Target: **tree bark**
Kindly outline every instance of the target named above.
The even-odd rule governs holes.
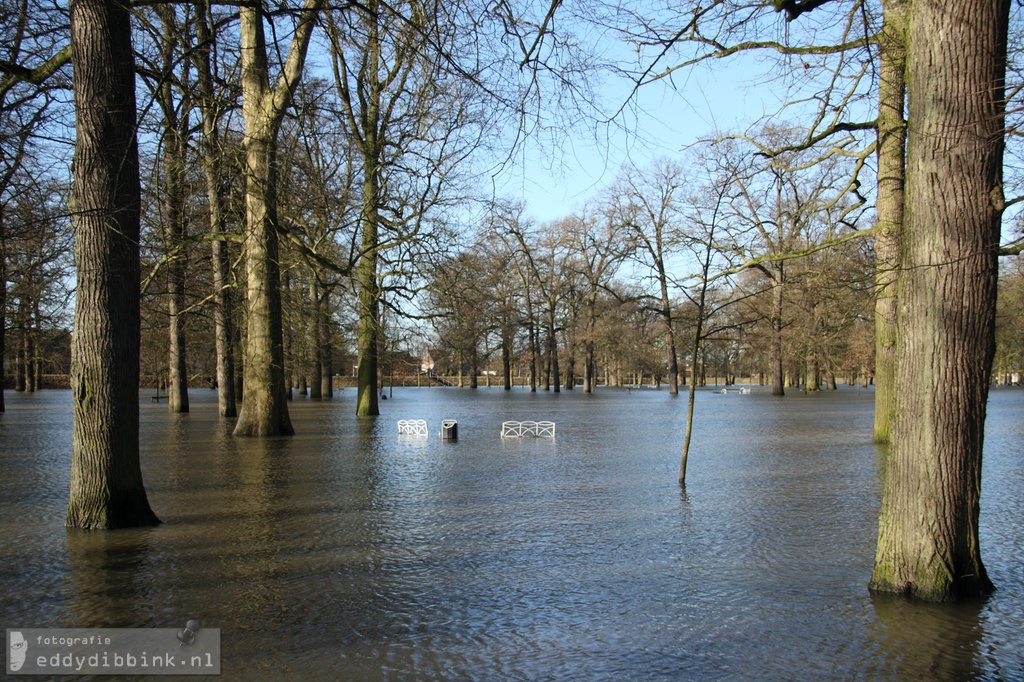
[[[159,522],[148,502],[139,462],[140,256],[140,193],[136,131],[135,77],[128,6],[115,0],[76,0],[70,4],[76,122],[76,140],[73,169],[75,193],[72,206],[77,281],[71,376],[73,414],[71,480],[66,525],[71,527],[106,528],[152,525]]]
[[[981,560],[978,526],[984,420],[993,353],[998,250],[1001,224],[1004,91],[1009,0],[972,0],[959,3],[925,0],[911,4],[908,17],[908,60],[909,124],[905,211],[897,292],[900,310],[896,376],[899,387],[884,486],[872,589],[943,601],[986,593],[993,589]]]
[[[891,424],[895,415],[896,373],[895,363],[897,328],[896,276],[899,258],[900,235],[903,221],[904,181],[906,159],[905,82],[906,56],[906,0],[883,0],[883,26],[879,37],[880,59],[880,77],[878,99],[877,201],[878,233],[874,241],[875,257],[875,404],[873,440],[877,443],[888,443],[890,435]]]

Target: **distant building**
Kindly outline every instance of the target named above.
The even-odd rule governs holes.
[[[425,350],[422,357],[420,369],[422,373],[430,374],[434,368],[435,364],[428,350]]]

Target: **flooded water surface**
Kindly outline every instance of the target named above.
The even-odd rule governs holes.
[[[87,533],[63,528],[70,466],[70,393],[6,394],[7,412],[0,416],[0,611],[4,627],[180,627],[191,618],[222,630],[222,679],[481,680],[836,679],[907,680],[1024,679],[1024,456],[1024,390],[994,390],[990,399],[982,499],[982,554],[998,591],[986,600],[963,605],[923,605],[868,594],[880,493],[881,452],[871,444],[872,394],[848,388],[814,397],[700,393],[685,493],[676,485],[686,400],[663,391],[533,394],[521,389],[397,388],[377,420],[357,420],[351,389],[322,404],[298,398],[290,406],[297,436],[262,440],[231,438],[232,423],[218,419],[213,392],[191,393],[192,414],[176,416],[142,396],[143,471],[152,506],[165,524],[151,529]],[[556,438],[500,439],[504,420],[552,420]],[[426,419],[432,432],[426,437],[399,435],[398,419]],[[458,420],[456,442],[439,438],[442,419]]]

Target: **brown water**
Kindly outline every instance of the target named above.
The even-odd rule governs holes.
[[[981,603],[934,606],[870,596],[866,588],[873,556],[879,495],[880,454],[870,442],[872,394],[849,389],[814,397],[700,393],[686,494],[675,484],[685,400],[657,391],[543,394],[495,389],[397,388],[376,422],[355,419],[352,390],[320,405],[299,398],[291,406],[297,437],[238,441],[218,418],[213,392],[192,392],[192,414],[175,417],[143,395],[143,469],[152,505],[165,524],[153,529],[90,533],[63,529],[70,460],[70,393],[6,394],[7,413],[0,417],[0,608],[2,627],[180,627],[191,618],[222,629],[222,679],[487,680],[825,679],[1024,680],[1024,457],[1024,390],[994,390],[990,402],[982,503],[983,558],[999,590]],[[500,440],[500,423],[510,419],[549,419],[558,423],[556,439]],[[396,422],[404,418],[429,420],[431,437],[398,436]],[[441,419],[458,419],[458,442],[443,442],[438,435]]]

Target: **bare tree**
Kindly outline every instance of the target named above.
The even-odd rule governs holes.
[[[696,389],[698,382],[698,359],[701,355],[703,344],[710,334],[709,323],[715,311],[713,298],[709,296],[713,283],[713,268],[716,258],[718,233],[720,229],[719,221],[724,219],[723,208],[728,199],[732,178],[726,176],[713,179],[709,184],[705,195],[708,205],[704,206],[696,202],[692,208],[692,233],[687,241],[698,267],[698,281],[693,291],[686,293],[694,308],[694,321],[691,353],[692,363],[692,376],[689,383],[686,421],[678,479],[679,485],[685,487],[688,458],[692,435]]]
[[[167,368],[167,401],[170,412],[189,412],[188,393],[188,371],[185,330],[187,249],[186,182],[186,153],[190,131],[190,116],[187,92],[189,88],[188,77],[181,65],[188,66],[188,62],[182,58],[181,36],[185,31],[176,8],[168,4],[154,6],[152,13],[141,12],[137,14],[143,27],[141,42],[147,38],[153,43],[152,55],[145,54],[146,50],[137,48],[139,69],[147,82],[161,117],[157,127],[158,149],[153,192],[158,206],[154,222],[160,234],[162,253],[158,265],[166,282],[168,347]]]
[[[0,311],[6,311],[8,274],[7,213],[22,181],[18,177],[33,159],[32,149],[34,139],[51,116],[59,86],[66,86],[68,79],[61,74],[61,70],[71,59],[71,46],[66,41],[65,19],[55,8],[49,11],[34,6],[26,0],[0,3],[0,46],[0,135]],[[6,334],[6,316],[0,313],[0,377],[5,376],[4,365]],[[0,413],[6,408],[0,390]]]
[[[619,266],[628,254],[629,238],[623,238],[628,228],[617,211],[617,203],[610,199],[609,204],[570,218],[562,223],[569,250],[567,261],[569,270],[576,272],[579,282],[576,287],[580,298],[583,329],[580,334],[584,351],[584,392],[592,393],[596,386],[597,364],[596,346],[599,311],[598,303],[600,295],[607,290]]]
[[[66,209],[68,188],[36,166],[19,174],[11,188],[17,190],[4,208],[6,264],[6,275],[10,283],[7,297],[16,314],[12,324],[16,346],[15,389],[32,392],[40,388],[44,367],[54,361],[60,366],[63,359],[47,357],[45,336],[58,328],[70,328],[70,321],[64,313],[72,296],[66,284],[71,279],[73,263],[73,241]]]
[[[432,0],[414,0],[390,5],[373,0],[356,12],[333,12],[328,19],[334,77],[341,117],[362,165],[358,260],[355,277],[359,303],[357,415],[379,415],[377,376],[382,295],[409,297],[394,281],[415,268],[411,260],[425,243],[438,243],[447,222],[442,211],[457,184],[460,164],[482,143],[483,131],[495,123],[481,107],[482,97],[490,96],[478,77],[479,65],[471,65],[478,36],[457,18],[466,8],[460,3],[449,5]]]
[[[678,335],[673,308],[673,290],[676,286],[672,272],[670,259],[683,243],[681,216],[684,198],[682,194],[687,184],[687,178],[680,164],[664,158],[656,162],[646,171],[629,172],[620,182],[631,215],[623,217],[631,228],[637,259],[650,271],[655,287],[654,304],[664,324],[664,335],[669,371],[669,390],[672,395],[677,395],[679,383]]]
[[[233,345],[232,302],[227,240],[216,238],[226,232],[223,199],[220,121],[224,112],[223,100],[217,96],[214,83],[214,51],[216,36],[210,14],[210,4],[205,0],[195,0],[195,46],[191,53],[196,68],[198,104],[202,118],[202,141],[201,150],[211,237],[211,253],[213,300],[213,311],[219,414],[223,417],[234,417],[237,413],[235,389],[235,371]]]

